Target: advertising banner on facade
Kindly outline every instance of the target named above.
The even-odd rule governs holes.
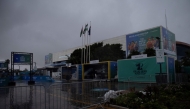
[[[159,48],[159,40],[155,37],[159,37],[160,38],[161,36],[160,27],[156,27],[156,28],[151,29],[139,32],[134,33],[132,34],[126,35],[126,57],[133,51],[140,51],[138,52],[143,53],[146,48],[151,48],[155,49]]]
[[[175,34],[174,34],[168,30],[163,27],[162,28],[162,33],[163,47],[165,53],[173,55],[176,55],[176,45]]]
[[[30,63],[31,61],[31,55],[29,54],[14,54],[13,57],[13,63]]]

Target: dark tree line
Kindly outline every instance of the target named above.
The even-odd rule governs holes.
[[[124,57],[124,51],[122,49],[122,45],[120,44],[109,44],[103,45],[103,42],[99,42],[101,43],[94,43],[94,44],[90,46],[90,60],[99,60],[100,62],[103,61],[117,61],[119,59],[123,59]],[[68,60],[68,63],[76,64],[80,64],[81,62],[81,54],[82,56],[81,50],[83,49],[77,49],[72,52],[74,53],[71,53],[71,55]],[[89,62],[89,58],[87,58],[87,62]],[[86,52],[87,48],[87,46],[85,49]],[[84,53],[84,48],[83,51]]]

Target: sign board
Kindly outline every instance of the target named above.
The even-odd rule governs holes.
[[[13,57],[13,63],[30,63],[31,61],[31,54],[14,54]]]
[[[132,34],[126,35],[126,57],[133,51],[137,51],[141,53],[141,54],[143,53],[145,49],[150,48],[155,49],[159,48],[159,40],[155,37],[159,37],[160,38],[161,36],[160,27],[155,27],[157,28],[154,28],[138,32]]]
[[[141,55],[135,55],[130,58],[132,59],[138,59],[147,58],[147,54],[143,54]]]
[[[161,63],[165,62],[164,57],[164,50],[162,49],[156,49],[156,61],[157,63]]]
[[[90,61],[90,65],[91,64],[99,63],[99,60],[94,60]]]
[[[7,64],[3,62],[1,63],[0,64],[0,68],[7,68]]]
[[[160,26],[158,27],[157,27],[141,31],[126,35],[126,57],[133,51],[137,51],[141,53],[141,54],[143,53],[145,49],[150,48],[155,49],[153,50],[163,48],[165,53],[175,56],[176,56],[176,45],[175,34],[171,32],[165,28],[161,26]],[[160,41],[160,45],[159,47],[159,43]]]
[[[118,67],[118,81],[126,81],[143,82],[156,82],[156,80],[155,75],[160,71],[160,67],[159,66],[156,62],[156,57],[148,57],[150,58],[138,59],[134,59],[136,60],[131,59],[127,59],[119,60],[117,61]],[[167,62],[162,63],[162,72],[167,72],[167,68],[166,63]],[[166,57],[165,58],[166,60]]]

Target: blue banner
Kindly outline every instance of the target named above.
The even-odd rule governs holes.
[[[36,81],[46,81],[53,82],[54,80],[49,76],[33,76],[33,80]],[[23,76],[22,75],[21,80],[30,80],[30,76]]]
[[[14,54],[13,57],[13,63],[30,63],[31,61],[31,55],[29,54]]]
[[[7,64],[5,63],[0,63],[0,68],[7,68]]]
[[[175,81],[175,69],[174,62],[174,58],[168,57],[168,65],[169,79],[170,84],[171,83]]]

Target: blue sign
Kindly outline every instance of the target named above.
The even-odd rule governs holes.
[[[31,55],[29,54],[14,54],[13,57],[13,63],[30,63],[31,61]]]
[[[36,81],[46,81],[53,82],[54,80],[49,76],[33,76],[33,80]],[[24,76],[20,78],[23,80],[30,80],[30,76]]]
[[[0,63],[0,68],[7,68],[7,64],[5,63]]]

